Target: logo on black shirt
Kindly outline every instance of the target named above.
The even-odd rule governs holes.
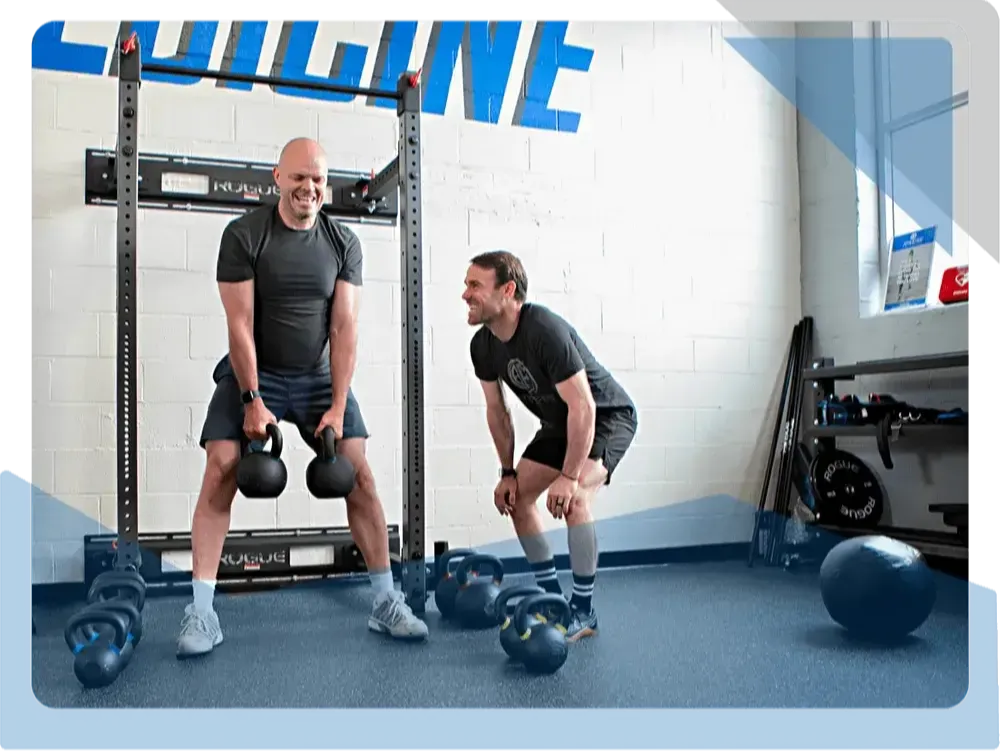
[[[538,390],[538,385],[532,374],[526,365],[520,360],[515,358],[508,361],[507,368],[507,375],[512,386],[528,394],[534,395]]]

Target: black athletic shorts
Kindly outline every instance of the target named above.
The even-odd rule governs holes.
[[[295,425],[304,441],[315,451],[320,452],[320,444],[313,434],[324,413],[330,408],[332,401],[332,387],[330,371],[328,366],[309,373],[293,375],[279,375],[262,370],[258,372],[259,391],[264,404],[279,422],[286,421]],[[227,354],[218,364],[213,373],[216,388],[208,408],[199,443],[203,448],[209,440],[239,440],[243,438],[244,409],[240,397],[241,391]],[[349,391],[345,410],[342,439],[369,437],[359,405],[353,394]],[[263,445],[255,441],[252,446],[258,450]]]
[[[610,410],[599,410],[596,418],[595,433],[588,459],[601,459],[607,473],[605,484],[610,484],[611,476],[633,442],[637,428],[637,414],[635,408],[625,408]],[[567,446],[566,426],[549,426],[543,425],[523,452],[522,457],[552,468],[561,472],[564,463]]]

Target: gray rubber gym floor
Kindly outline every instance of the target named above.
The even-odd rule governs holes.
[[[430,599],[426,618],[432,634],[426,643],[398,643],[367,631],[368,591],[367,586],[312,586],[243,595],[216,596],[226,641],[211,655],[195,660],[175,660],[175,639],[186,597],[149,597],[143,612],[144,636],[129,666],[109,688],[84,690],[73,675],[73,659],[63,639],[63,624],[76,607],[34,608],[39,634],[33,638],[33,685],[37,700],[50,707],[284,707],[305,708],[430,707],[562,707],[673,708],[726,707],[947,708],[962,700],[968,688],[968,630],[964,583],[941,574],[937,610],[907,642],[889,649],[854,643],[826,615],[813,573],[787,573],[733,562],[688,564],[599,571],[596,602],[601,618],[601,635],[572,646],[568,662],[553,676],[533,677],[507,664],[495,631],[463,632],[441,620]],[[504,586],[531,581],[528,576],[507,577]]]

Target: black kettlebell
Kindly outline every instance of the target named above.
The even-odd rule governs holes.
[[[281,459],[283,444],[283,437],[277,424],[269,423],[266,429],[271,445],[270,451],[253,451],[250,447],[250,441],[244,436],[241,440],[241,459],[237,467],[237,487],[246,498],[277,498],[285,489],[287,482],[287,469]]]
[[[94,580],[87,594],[87,602],[91,604],[122,599],[127,601],[134,605],[139,611],[143,610],[146,597],[146,585],[141,576],[136,572],[128,570],[111,570],[100,573]]]
[[[465,557],[457,567],[455,575],[458,585],[458,591],[455,598],[455,613],[458,620],[465,629],[484,629],[497,626],[495,601],[500,592],[500,587],[503,577],[503,563],[495,556],[480,553]],[[484,564],[492,571],[493,575],[490,579],[480,575],[470,576],[473,567],[481,568]]]
[[[536,585],[512,586],[502,590],[495,600],[495,611],[497,621],[500,625],[499,632],[499,640],[504,651],[512,660],[520,661],[520,649],[522,643],[513,624],[512,618],[507,612],[508,603],[511,599],[539,594],[545,594],[546,590]],[[529,625],[534,625],[535,619],[529,617]]]
[[[454,616],[455,606],[455,600],[458,590],[457,580],[449,567],[452,562],[476,553],[471,549],[456,548],[449,550],[437,560],[436,565],[437,582],[434,589],[435,604],[444,619],[449,619]]]
[[[555,593],[547,593],[527,597],[515,607],[514,622],[521,644],[519,656],[527,671],[533,674],[546,675],[554,673],[560,669],[568,657],[568,642],[566,636],[571,614],[569,604],[563,596]],[[532,616],[545,611],[549,616],[540,622],[535,618],[536,623],[532,624]],[[558,611],[556,617],[551,617],[551,610]]]
[[[313,496],[319,498],[346,498],[355,487],[355,470],[350,460],[336,454],[336,437],[333,429],[327,426],[321,434],[320,450],[307,467],[306,476],[307,487]]]
[[[64,630],[65,641],[74,655],[74,673],[82,685],[87,688],[105,687],[114,682],[124,665],[121,653],[123,649],[129,649],[127,637],[128,631],[127,617],[118,612],[113,612],[102,607],[102,602],[84,608],[70,618]],[[112,631],[110,636],[97,625],[110,626]]]

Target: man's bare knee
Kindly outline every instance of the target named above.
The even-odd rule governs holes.
[[[355,486],[345,500],[350,504],[365,504],[370,503],[377,499],[377,490],[374,475],[367,459],[364,439],[349,439],[339,442],[337,452],[351,462],[355,473]]]
[[[231,504],[235,495],[235,483],[236,471],[240,456],[240,450],[239,443],[235,441],[211,441],[206,446],[206,464],[203,482],[202,490],[199,496],[199,502],[205,502],[220,510],[226,510]]]

